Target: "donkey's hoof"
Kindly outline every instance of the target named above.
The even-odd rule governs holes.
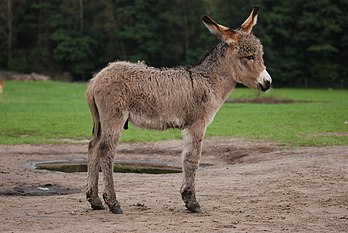
[[[197,213],[202,214],[202,211],[200,207],[195,207],[197,208],[189,208],[187,209],[193,213]]]
[[[198,203],[191,205],[186,205],[186,207],[190,212],[195,213],[202,213],[202,211]]]
[[[123,212],[121,208],[122,207],[116,206],[109,208],[112,213],[117,214],[123,214]]]
[[[100,203],[101,204],[91,204],[92,209],[95,210],[104,210],[105,209],[104,205]]]
[[[94,199],[92,200],[91,198],[87,198],[87,199],[90,203],[92,209],[95,210],[104,210],[105,208],[103,204],[99,198]]]

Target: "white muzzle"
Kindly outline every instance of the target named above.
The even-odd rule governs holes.
[[[272,79],[268,72],[265,70],[267,69],[263,70],[260,74],[258,78],[258,84],[261,90],[265,92],[266,91],[271,87]]]

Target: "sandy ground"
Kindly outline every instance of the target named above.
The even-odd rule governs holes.
[[[84,191],[86,180],[86,172],[72,173],[51,172],[34,170],[32,165],[40,161],[57,160],[86,161],[87,145],[32,145],[0,146],[0,232],[348,232],[348,146],[332,147],[313,147],[291,148],[270,142],[233,139],[210,139],[205,141],[202,158],[202,162],[206,165],[199,169],[196,182],[197,196],[204,212],[203,214],[193,214],[186,211],[180,196],[181,174],[152,175],[148,174],[114,174],[118,200],[121,202],[124,214],[116,216],[106,210],[92,211],[85,199]],[[149,160],[180,164],[181,141],[167,141],[154,143],[121,143],[116,160]],[[47,196],[45,190],[55,191]],[[99,188],[102,190],[102,180]]]

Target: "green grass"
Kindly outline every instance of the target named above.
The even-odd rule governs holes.
[[[229,136],[273,140],[294,145],[348,145],[348,136],[322,136],[326,133],[348,132],[348,92],[345,90],[310,90],[288,89],[279,89],[271,91],[268,95],[295,100],[313,101],[314,102],[286,104],[225,104],[216,116],[215,120],[208,131],[208,136]],[[231,96],[234,98],[243,97],[249,90],[238,90]]]
[[[261,95],[257,92],[244,88],[237,88],[231,95],[231,99],[261,96],[273,96],[287,99],[312,101],[305,103],[281,104],[253,104],[225,103],[217,114],[213,123],[208,127],[207,136],[234,137],[272,140],[296,146],[303,145],[348,145],[348,137],[331,135],[324,133],[348,132],[348,90],[276,89]],[[11,144],[30,143],[34,144],[49,143],[61,143],[63,138],[81,140],[90,138],[92,121],[84,96],[87,84],[83,83],[50,82],[6,82],[4,92],[0,99],[0,144]],[[122,132],[122,141],[153,141],[182,138],[180,130],[156,131],[151,131],[136,128],[130,125],[130,129]]]
[[[90,126],[90,116],[87,105],[84,100],[85,84],[54,82],[6,82],[3,95],[0,100],[0,144],[7,144],[30,143],[46,143],[58,138],[70,138],[83,139],[87,137]]]

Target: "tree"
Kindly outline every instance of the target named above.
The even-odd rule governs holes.
[[[347,9],[347,1],[340,1],[343,7],[339,7],[338,1],[321,0],[317,1],[301,0],[291,1],[276,1],[270,0],[264,2],[266,9],[266,32],[270,37],[271,40],[269,58],[271,65],[269,67],[274,77],[276,77],[280,85],[313,87],[318,86],[340,86],[339,78],[344,76],[342,60],[337,57],[338,53],[346,54],[347,52],[340,50],[340,39],[342,36],[343,28],[339,18],[347,18],[343,9]]]
[[[7,41],[7,61],[11,61],[12,59],[13,36],[13,0],[7,0],[0,3],[0,19],[4,22],[1,27],[0,25],[0,30],[3,35],[3,36],[7,38],[6,43]]]
[[[168,0],[88,0],[49,0],[2,0],[0,4],[0,42],[0,68],[26,72],[58,73],[69,72],[77,80],[86,80],[112,60],[144,60],[148,64],[154,66],[174,66],[195,63],[212,46],[217,44],[218,40],[205,29],[200,19],[204,15],[209,15],[215,20],[232,28],[239,27],[254,5],[259,3],[261,11],[258,23],[253,33],[263,41],[265,65],[275,79],[274,86],[339,87],[348,86],[347,78],[348,70],[346,63],[348,56],[348,37],[347,33],[348,17],[345,11],[348,7],[348,0],[320,0],[316,1],[304,0],[285,1],[269,0],[236,0],[232,1],[222,0]]]

